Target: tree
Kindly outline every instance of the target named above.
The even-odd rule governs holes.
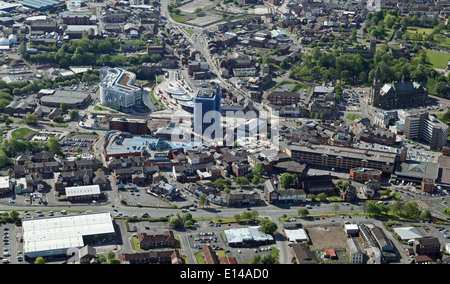
[[[420,218],[420,219],[425,220],[431,220],[432,218],[431,212],[427,210],[426,210],[422,212],[421,211]]]
[[[46,262],[44,258],[42,257],[37,257],[34,263],[35,264],[46,264]]]
[[[252,170],[253,175],[255,176],[259,176],[261,177],[265,172],[264,168],[262,164],[263,163],[256,163],[253,169]]]
[[[182,217],[181,219],[180,216],[176,215],[171,215],[168,220],[169,226],[169,227],[174,228],[179,228],[183,227]]]
[[[37,114],[33,113],[34,114],[30,113],[27,113],[25,116],[25,120],[24,118],[25,123],[30,125],[34,125],[38,124],[38,120],[39,118]]]
[[[59,141],[56,137],[52,136],[50,136],[47,144],[48,150],[56,154],[62,154],[60,147]]]
[[[283,174],[280,179],[280,183],[283,187],[283,188],[287,189],[293,186],[297,177],[297,175],[288,173],[283,173]]]
[[[298,211],[298,215],[302,217],[303,218],[305,218],[308,214],[309,216],[310,211],[309,213],[308,209],[304,208],[299,208]]]
[[[275,222],[268,220],[262,220],[261,223],[260,230],[265,233],[268,234],[272,235],[278,228],[277,224]]]
[[[79,115],[78,109],[73,109],[69,111],[69,116],[71,121],[75,120]]]
[[[209,206],[210,202],[207,198],[206,194],[201,194],[199,197],[199,202],[198,200],[199,205],[203,207],[208,206]]]
[[[64,112],[66,112],[68,109],[68,105],[66,103],[62,102],[60,105],[60,109]]]
[[[249,183],[248,179],[246,177],[242,176],[241,177],[237,177],[235,180],[235,182],[239,185],[248,185]]]

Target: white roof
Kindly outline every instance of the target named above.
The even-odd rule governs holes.
[[[24,244],[24,252],[26,253],[59,249],[65,249],[75,247],[82,247],[85,245],[83,241],[83,236],[110,233],[114,233],[114,229],[111,216],[109,212],[99,212],[97,213],[91,213],[40,218],[26,219],[22,221],[23,238]]]
[[[9,176],[0,176],[0,188],[9,188],[9,183],[10,179]]]
[[[290,229],[284,228],[285,234],[288,240],[293,242],[298,241],[304,241],[308,240],[308,236],[305,230],[300,228],[294,229]]]
[[[397,227],[393,229],[398,236],[403,240],[405,240],[423,238],[423,237],[417,229],[418,228],[412,227]]]
[[[273,236],[266,234],[259,230],[259,226],[252,226],[254,227],[242,228],[226,230],[224,231],[226,238],[229,243],[236,243],[252,241],[257,241],[257,242],[269,240],[273,240]]]
[[[88,195],[100,194],[100,189],[99,185],[87,185],[89,186],[84,186],[66,187],[65,190],[66,196],[69,197],[77,196]]]

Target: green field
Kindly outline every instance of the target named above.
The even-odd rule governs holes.
[[[431,28],[413,27],[408,27],[407,30],[408,33],[413,34],[418,33],[423,35],[430,34],[433,32],[433,29]]]
[[[12,138],[17,139],[23,139],[28,133],[32,132],[37,133],[37,131],[34,131],[30,129],[26,128],[20,128],[13,131],[12,130],[11,136]]]
[[[344,117],[350,120],[355,120],[361,118],[361,116],[356,114],[349,114]]]
[[[426,53],[428,57],[429,61],[429,62],[433,67],[442,69],[446,69],[447,67],[448,62],[450,59],[450,54],[448,53],[444,53],[436,51],[430,50],[426,50]]]

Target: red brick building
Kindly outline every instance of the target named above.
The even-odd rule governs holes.
[[[139,246],[142,250],[143,249],[147,250],[151,248],[166,247],[171,247],[175,246],[175,238],[173,232],[174,231],[169,230],[164,232],[164,234],[160,235],[149,235],[146,233],[139,233],[137,237],[138,239]]]

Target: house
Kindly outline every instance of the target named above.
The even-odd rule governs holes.
[[[292,188],[288,189],[282,189],[277,186],[270,178],[264,184],[264,193],[266,201],[270,203],[287,202],[293,202],[297,201],[304,202],[306,201],[306,192],[302,189],[296,189]]]
[[[292,245],[292,249],[297,263],[300,264],[318,264],[318,262],[314,253],[307,248],[306,244],[302,243],[295,243],[293,244]]]
[[[121,253],[119,256],[120,264],[181,264],[183,263],[182,259],[178,250],[171,250],[167,251],[155,251],[140,253],[126,253],[128,254]]]
[[[149,250],[147,249],[153,248],[170,247],[174,247],[176,243],[175,237],[172,230],[168,230],[163,233],[164,234],[153,235],[149,235],[146,233],[139,233],[137,237],[138,238],[138,242],[140,249]]]

